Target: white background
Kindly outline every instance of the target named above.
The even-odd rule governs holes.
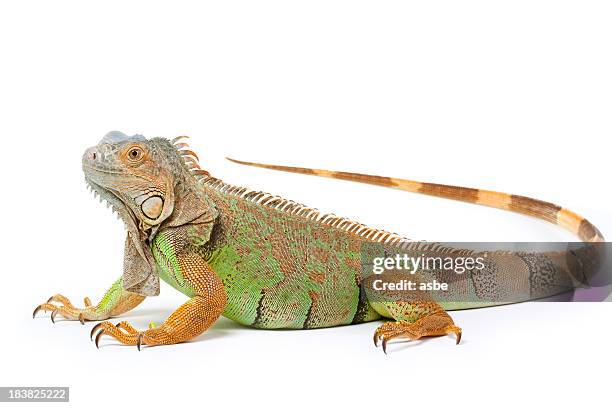
[[[0,134],[2,138],[2,253],[0,358],[0,385],[70,386],[73,406],[111,406],[153,402],[183,406],[189,402],[202,406],[440,406],[513,406],[603,404],[609,387],[611,304],[527,304],[451,313],[465,333],[460,347],[450,337],[391,345],[387,357],[371,343],[376,323],[311,331],[264,331],[244,328],[224,319],[195,341],[175,346],[147,348],[140,352],[106,339],[98,351],[88,338],[91,325],[29,317],[33,307],[60,291],[79,304],[86,294],[96,301],[121,272],[123,226],[86,192],[80,168],[81,153],[111,129],[154,136],[190,135],[204,167],[226,181],[267,191],[420,240],[570,240],[573,236],[538,220],[491,209],[368,186],[242,167],[223,161],[225,157],[362,172],[505,191],[548,200],[587,216],[606,235],[612,234],[609,177],[609,139],[612,132],[612,11],[609,1],[477,1],[375,2],[326,0],[303,2],[157,2],[7,1],[0,4]],[[160,322],[186,299],[165,285],[161,293],[124,317],[142,329],[150,321]]]

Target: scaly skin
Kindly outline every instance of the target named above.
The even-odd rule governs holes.
[[[123,289],[122,284],[122,278],[119,278],[107,291],[97,305],[93,306],[87,296],[84,300],[85,308],[78,308],[73,305],[68,298],[60,294],[53,295],[44,303],[38,306],[34,311],[33,315],[34,317],[41,311],[51,311],[51,319],[54,323],[55,318],[58,314],[68,320],[78,320],[83,324],[87,321],[96,321],[105,320],[111,317],[120,315],[132,309],[140,304],[146,298],[137,294],[131,293]]]
[[[102,336],[109,336],[126,345],[160,345],[180,343],[200,335],[222,315],[244,325],[267,329],[284,328],[303,329],[351,324],[386,318],[394,320],[381,325],[374,334],[374,343],[381,341],[385,352],[387,340],[403,337],[414,340],[424,337],[454,334],[459,342],[461,331],[444,309],[471,307],[475,305],[436,302],[433,294],[411,299],[377,296],[362,269],[364,251],[380,254],[411,248],[397,235],[373,229],[343,218],[319,214],[316,210],[276,197],[223,183],[199,168],[197,156],[179,137],[172,142],[158,138],[150,139],[111,132],[95,147],[88,149],[82,160],[87,183],[118,212],[127,229],[123,277],[114,284],[98,305],[77,309],[63,296],[57,294],[34,311],[47,310],[71,320],[104,320],[133,308],[147,296],[158,295],[160,278],[190,298],[159,326],[139,331],[126,321],[114,325],[109,322],[98,323],[91,332],[97,346]],[[562,225],[573,228],[585,241],[604,241],[596,228],[577,215],[559,207],[553,218],[550,212],[557,206],[524,197],[509,199],[499,193],[420,183],[397,179],[241,162],[245,164],[391,186],[433,195],[473,201],[556,220]],[[559,279],[569,270],[565,253],[492,253],[486,271],[510,270],[528,280],[553,265]],[[477,293],[499,294],[508,289],[469,276],[448,289],[451,294]],[[531,285],[526,296],[536,297],[559,293]],[[509,279],[512,290],[524,290]]]

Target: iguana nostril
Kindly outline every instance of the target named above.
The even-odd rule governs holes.
[[[86,151],[85,156],[89,161],[97,161],[95,160],[99,157],[98,152],[96,148],[91,148]]]

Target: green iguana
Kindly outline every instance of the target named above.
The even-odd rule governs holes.
[[[380,245],[383,252],[427,248],[410,242],[395,234],[375,229],[269,194],[227,184],[200,168],[198,157],[180,136],[172,141],[162,138],[147,139],[139,135],[129,137],[120,132],[109,132],[96,147],[87,149],[81,161],[87,184],[119,214],[127,229],[123,273],[95,307],[87,297],[84,308],[75,307],[64,295],[55,295],[34,310],[34,317],[40,310],[51,311],[52,321],[58,314],[69,320],[103,321],[134,308],[146,297],[159,294],[159,278],[191,298],[171,314],[163,324],[140,332],[125,320],[115,325],[107,321],[96,324],[91,333],[97,347],[101,336],[108,335],[127,345],[162,345],[183,342],[202,334],[222,315],[243,325],[269,329],[283,328],[304,329],[345,325],[388,318],[374,333],[375,346],[381,340],[384,351],[389,340],[402,337],[414,340],[424,337],[454,334],[459,344],[462,332],[445,310],[471,307],[475,304],[457,302],[439,303],[427,297],[410,300],[373,296],[371,286],[363,273],[362,245],[369,243]],[[573,212],[549,203],[525,197],[489,191],[351,173],[237,162],[248,165],[374,184],[500,208],[535,216],[564,227],[586,242],[603,242],[603,237],[593,225]],[[525,290],[533,295],[535,279],[527,280],[527,288],[517,288],[512,279],[543,276],[549,280],[571,272],[567,254],[534,256],[509,252],[505,256],[491,257],[484,272],[508,270],[512,290]],[[505,289],[485,274],[452,284],[449,291],[494,294]],[[495,303],[495,296],[486,296],[488,304]],[[540,295],[552,294],[554,290],[541,290]]]

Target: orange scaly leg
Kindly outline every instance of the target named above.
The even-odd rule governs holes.
[[[142,345],[163,345],[174,344],[186,341],[199,335],[211,326],[223,312],[226,302],[226,294],[222,282],[207,264],[198,255],[186,253],[176,257],[181,274],[185,277],[185,281],[193,288],[195,296],[178,308],[160,326],[141,331],[137,331],[129,322],[121,322],[115,325],[109,322],[103,322],[96,325],[91,332],[91,338],[95,339],[95,343],[98,348],[100,340],[105,335],[113,338],[126,345],[136,345],[140,351]]]

